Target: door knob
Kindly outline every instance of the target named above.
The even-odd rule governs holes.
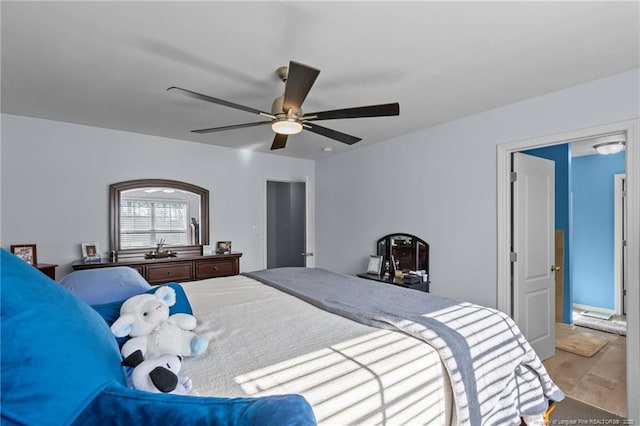
[[[312,253],[314,252],[307,252],[309,253],[304,252],[302,253],[301,254],[301,255],[307,257],[315,255]]]
[[[557,272],[561,270],[561,267],[559,266],[552,265],[551,267],[551,271],[553,272]]]

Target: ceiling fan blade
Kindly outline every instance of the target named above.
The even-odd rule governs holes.
[[[301,106],[315,81],[320,71],[314,68],[298,63],[291,61],[289,64],[288,75],[285,87],[285,90],[283,106],[283,112],[287,113],[290,109],[294,109],[297,113],[301,110]]]
[[[178,91],[188,96],[201,100],[233,108],[260,115],[271,118],[276,118],[272,114],[258,110],[253,108],[216,98],[189,90],[174,86],[167,88],[167,91],[174,90]]]
[[[281,149],[285,147],[287,141],[288,135],[284,134],[277,134],[276,132],[271,148],[271,150]]]
[[[306,116],[313,117],[307,120],[326,120],[335,119],[358,118],[372,117],[389,116],[395,116],[399,115],[399,103],[390,103],[388,104],[384,104],[349,108],[325,111],[306,114]]]
[[[271,121],[262,121],[260,122],[248,123],[232,125],[210,128],[194,130],[191,130],[191,132],[196,133],[203,134],[215,132],[235,129],[251,127],[267,124],[271,124]]]
[[[314,123],[304,123],[304,127],[305,129],[317,134],[351,145],[363,139],[351,135],[323,127],[318,125]]]

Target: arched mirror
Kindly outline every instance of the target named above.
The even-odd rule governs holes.
[[[377,243],[377,255],[384,256],[385,260],[389,260],[392,255],[397,269],[405,271],[418,271],[423,270],[429,273],[429,244],[414,235],[397,233],[387,235],[379,239]]]
[[[117,251],[119,259],[141,257],[162,244],[163,248],[177,254],[202,254],[202,245],[209,245],[209,190],[184,182],[161,179],[142,179],[115,183],[110,186],[110,206],[111,250]]]

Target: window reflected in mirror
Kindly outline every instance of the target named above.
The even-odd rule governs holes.
[[[191,192],[170,188],[156,187],[135,189],[122,192],[120,202],[120,249],[153,247],[161,243],[167,246],[200,245],[200,196]]]

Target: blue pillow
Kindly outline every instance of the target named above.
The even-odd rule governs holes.
[[[1,253],[0,289],[1,322],[2,326],[0,358],[2,375],[0,399],[3,422],[23,424],[69,424],[102,389],[111,385],[125,386],[124,372],[120,364],[122,358],[112,332],[102,318],[89,306],[82,302],[37,269],[3,249]]]
[[[142,293],[152,288],[146,280],[135,269],[125,266],[91,269],[75,271],[63,277],[58,283],[90,305],[107,303],[125,300],[134,295]]]
[[[289,425],[315,425],[315,418],[309,403],[301,395],[282,395],[257,398],[220,398],[151,393],[127,388],[118,347],[109,328],[101,316],[89,306],[33,267],[4,249],[0,249],[0,319],[2,326],[0,337],[0,365],[2,377],[0,388],[0,425],[72,424],[76,425],[97,424],[109,425],[132,424],[171,424],[244,425],[284,426]]]
[[[176,294],[176,302],[169,310],[170,315],[177,313],[193,314],[191,306],[182,286],[177,283],[170,283],[162,285],[156,286],[145,292],[153,295],[161,286],[168,286],[174,289]],[[109,303],[90,306],[101,315],[110,327],[120,316],[120,310],[121,306],[129,297],[125,298],[125,299]]]

